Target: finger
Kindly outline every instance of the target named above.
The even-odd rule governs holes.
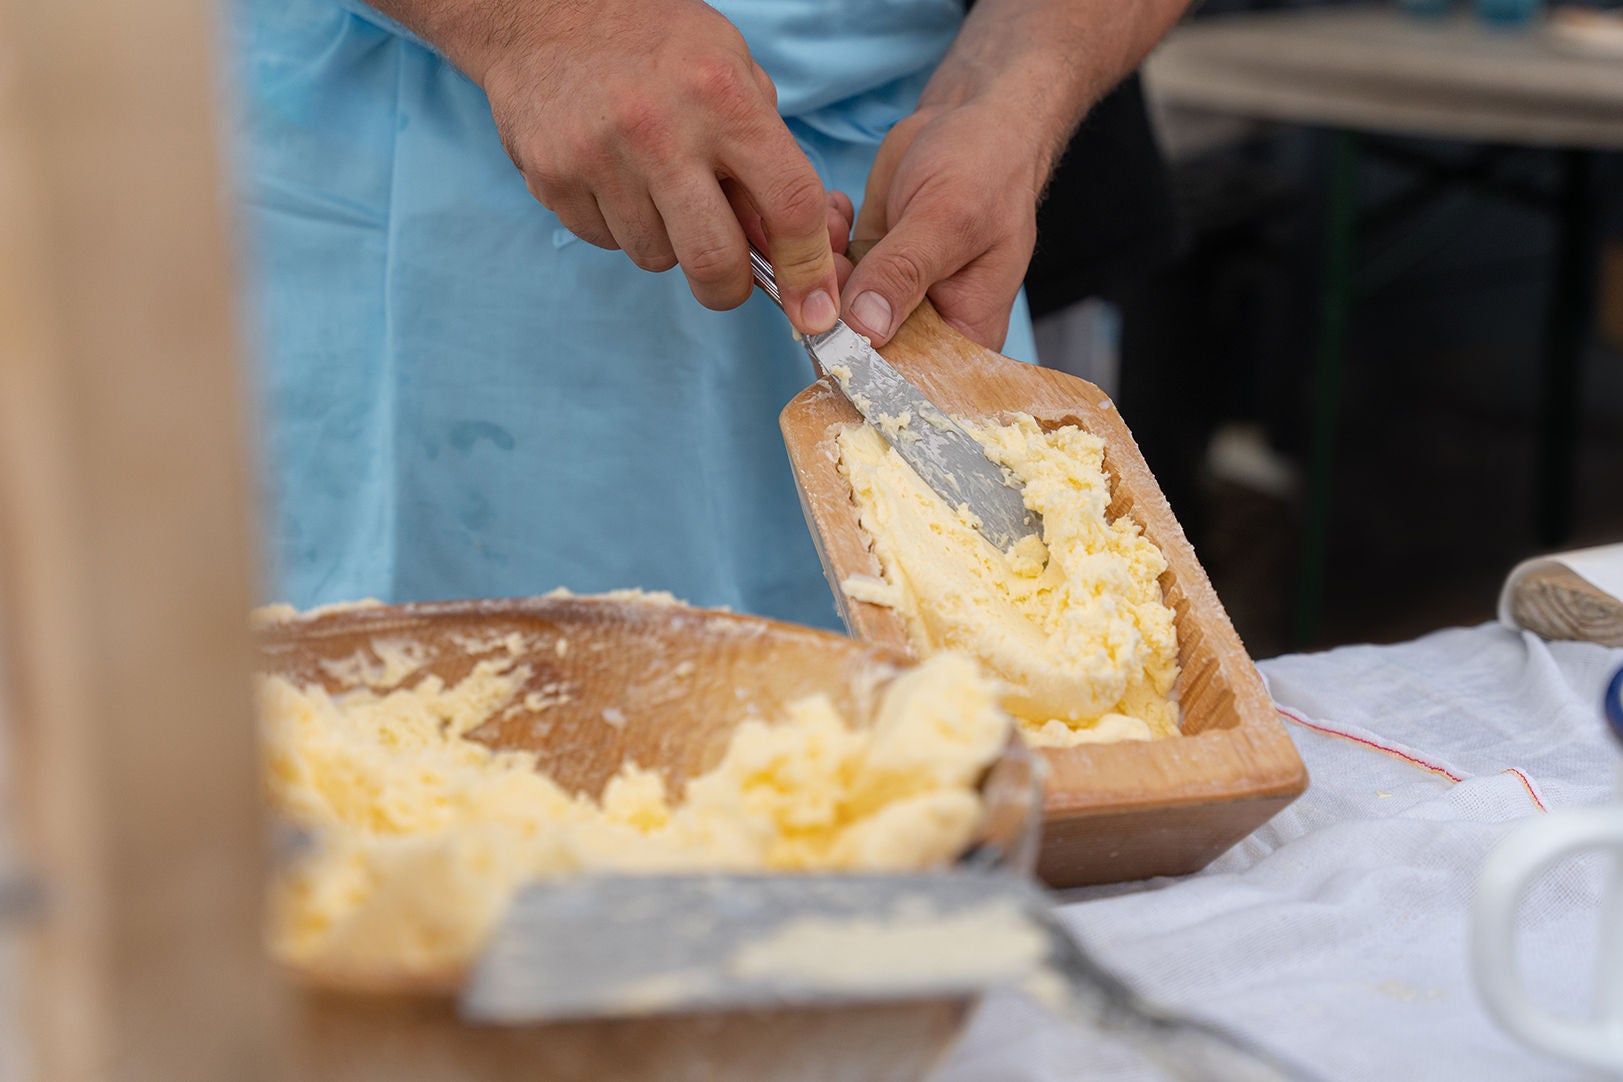
[[[830,192],[828,223],[830,244],[834,254],[837,288],[842,288],[854,266],[846,254],[850,239],[852,207],[849,197],[840,192]],[[729,180],[722,185],[750,244],[763,252],[766,248],[765,232],[760,217],[737,184]]]
[[[655,190],[652,198],[666,226],[671,245],[696,299],[708,309],[725,310],[737,307],[749,298],[752,281],[743,229],[714,175],[695,173]]]
[[[777,112],[778,100],[778,93],[773,81],[759,63],[751,61],[752,76],[757,86],[761,91],[773,112]]]
[[[601,248],[616,250],[619,246],[594,196],[586,188],[564,192],[539,192],[534,182],[528,184],[533,196],[556,215],[562,225],[581,240]]]
[[[613,251],[618,250],[619,245],[596,200],[589,195],[584,199],[562,202],[556,212],[561,224],[578,238],[597,247]]]
[[[598,207],[605,223],[621,249],[641,269],[653,272],[663,272],[676,265],[678,261],[661,215],[651,197],[645,192],[615,194],[598,198]]]
[[[831,249],[836,257],[844,256],[849,245],[853,216],[850,198],[839,192],[830,192],[829,203],[826,214]]]
[[[956,273],[981,253],[967,224],[915,198],[894,226],[857,265],[843,291],[846,321],[878,345],[885,344],[934,285]]]
[[[774,116],[769,124],[756,125],[730,147],[723,161],[729,175],[738,181],[763,226],[767,254],[773,266],[783,308],[801,333],[819,333],[830,328],[837,318],[837,279],[827,223],[827,193],[816,173],[781,121]]]
[[[970,339],[993,350],[1001,350],[1007,335],[1011,312],[1023,277],[1024,265],[1017,256],[999,247],[972,261],[956,274],[938,283],[927,292],[945,322]]]
[[[828,193],[830,204],[848,224],[853,224],[855,220],[855,211],[851,197],[843,191],[837,190],[832,190]]]
[[[836,273],[840,289],[843,291],[854,269],[852,261],[843,253],[837,253],[835,257]]]
[[[744,232],[748,243],[758,251],[766,252],[768,247],[764,225],[759,215],[738,182],[731,179],[723,179],[721,183],[721,188]]]

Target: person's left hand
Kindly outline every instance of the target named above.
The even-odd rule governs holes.
[[[1007,334],[1010,313],[1032,255],[1036,238],[1036,206],[1053,164],[1054,152],[1008,121],[1007,109],[973,101],[948,107],[926,107],[897,124],[880,146],[854,230],[857,240],[881,238],[851,274],[842,291],[845,319],[878,345],[883,345],[927,294],[948,324],[990,349],[1000,348]]]

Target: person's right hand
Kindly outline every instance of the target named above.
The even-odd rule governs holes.
[[[832,198],[776,111],[776,90],[731,22],[700,0],[519,0],[500,5],[502,20],[479,34],[460,33],[448,54],[486,90],[503,144],[533,193],[572,233],[597,246],[623,250],[638,266],[654,272],[680,265],[697,300],[713,309],[735,308],[749,298],[752,282],[746,251],[746,226],[763,233],[786,313],[803,334],[824,331],[837,319],[839,290],[831,236],[850,218],[849,205]]]

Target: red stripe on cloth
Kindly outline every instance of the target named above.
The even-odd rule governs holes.
[[[1455,783],[1462,781],[1462,777],[1442,766],[1400,749],[1369,738],[1359,736],[1309,721],[1291,711],[1276,705],[1276,711],[1285,718],[1313,731],[1347,740],[1396,757],[1435,774]]]
[[[1529,778],[1521,770],[1514,768],[1508,768],[1503,772],[1515,775],[1527,791],[1530,798],[1539,811],[1544,812],[1549,811],[1540,795]]]
[[[1309,720],[1290,710],[1276,704],[1277,713],[1288,720],[1318,733],[1350,741],[1398,758],[1455,783],[1463,781],[1462,776],[1446,768],[1403,749],[1366,737],[1347,732]],[[1527,775],[1517,768],[1507,768],[1500,772],[1514,775],[1521,783],[1535,807],[1542,812],[1548,812],[1547,807],[1537,789]]]

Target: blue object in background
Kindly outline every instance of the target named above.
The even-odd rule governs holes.
[[[1613,730],[1614,735],[1623,742],[1623,666],[1613,675],[1606,692],[1604,702],[1605,715]]]
[[[1496,26],[1507,27],[1517,27],[1530,24],[1539,12],[1541,5],[1540,0],[1476,0],[1477,13],[1483,22]]]

